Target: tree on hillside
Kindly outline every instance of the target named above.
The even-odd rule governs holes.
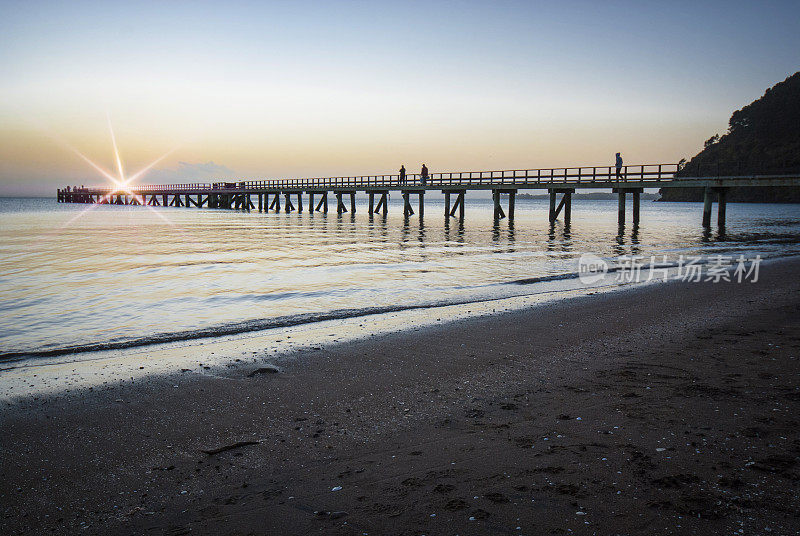
[[[705,173],[736,174],[759,174],[800,172],[800,71],[767,90],[762,97],[732,114],[730,118],[728,132],[722,136],[715,135],[705,141],[703,150],[688,162],[680,173],[682,176],[701,175]]]

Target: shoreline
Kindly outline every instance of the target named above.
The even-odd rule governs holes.
[[[541,281],[542,288],[532,293],[434,305],[409,306],[395,310],[361,314],[339,318],[317,320],[283,326],[163,342],[156,342],[128,347],[44,356],[27,357],[0,362],[0,403],[41,395],[56,395],[94,387],[116,380],[144,380],[150,377],[167,376],[199,366],[213,374],[224,374],[233,369],[261,364],[280,365],[276,361],[291,359],[305,351],[398,333],[416,331],[435,326],[535,307],[591,294],[615,292],[649,283],[615,283],[609,280],[586,286],[557,288],[565,281],[559,277]],[[198,359],[194,352],[201,347],[215,356]],[[527,286],[528,282],[515,282],[511,283]]]
[[[442,303],[389,307],[343,315],[337,314],[348,310],[300,315],[311,317],[305,321],[292,318],[286,323],[282,318],[245,321],[241,323],[251,327],[218,332],[213,327],[196,330],[197,336],[160,341],[161,335],[146,337],[147,342],[123,341],[117,346],[94,348],[75,352],[59,349],[42,355],[21,353],[21,357],[0,361],[0,403],[37,395],[49,395],[89,388],[117,379],[145,379],[150,376],[169,375],[198,365],[219,374],[240,367],[242,362],[263,363],[276,366],[275,360],[290,358],[309,349],[320,349],[329,345],[382,336],[528,308],[540,307],[551,303],[589,295],[633,291],[644,286],[674,282],[676,263],[656,267],[672,270],[670,278],[636,282],[620,282],[614,278],[620,267],[611,265],[604,279],[589,284],[579,283],[578,273],[561,274],[506,282],[505,286],[538,286],[537,290],[531,293]],[[764,258],[761,265],[800,259],[800,255],[790,254]],[[213,348],[214,358],[197,359],[191,352],[198,347]]]
[[[666,283],[591,295],[311,349],[281,363],[282,372],[247,376],[256,367],[241,365],[227,374],[188,372],[99,386],[95,389],[4,404],[0,498],[5,532],[106,533],[241,533],[432,534],[615,532],[729,533],[734,530],[783,532],[800,528],[797,499],[790,491],[798,476],[797,411],[800,407],[798,348],[800,339],[800,260],[793,258],[764,263],[759,284]]]

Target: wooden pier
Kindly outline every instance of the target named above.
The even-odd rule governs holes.
[[[67,188],[57,190],[58,202],[207,208],[238,210],[281,211],[281,198],[285,212],[304,212],[303,197],[308,196],[307,212],[328,212],[328,195],[334,194],[337,214],[356,213],[356,193],[361,192],[368,194],[368,214],[387,214],[389,193],[398,191],[403,197],[403,212],[406,217],[424,215],[424,197],[427,192],[443,192],[445,201],[445,217],[464,219],[465,196],[468,191],[492,191],[494,218],[514,218],[516,193],[521,190],[548,191],[550,198],[549,218],[552,223],[561,216],[566,224],[571,222],[572,194],[579,190],[609,189],[618,194],[618,220],[621,226],[626,221],[626,196],[632,195],[632,222],[637,226],[640,219],[640,195],[644,188],[702,188],[705,192],[702,222],[707,228],[711,225],[714,197],[718,205],[717,224],[725,227],[726,191],[732,187],[800,186],[800,174],[786,175],[714,176],[678,177],[679,164],[651,164],[646,165],[625,166],[618,171],[615,167],[584,167],[435,173],[424,178],[417,174],[408,174],[402,182],[399,175],[381,175],[158,185],[138,185],[119,190],[111,187]],[[507,212],[503,209],[502,196],[507,198]]]

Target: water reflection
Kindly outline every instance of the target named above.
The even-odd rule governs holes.
[[[627,227],[625,223],[621,222],[618,226],[617,233],[614,239],[614,244],[612,248],[613,254],[616,256],[630,255],[637,256],[642,254],[643,250],[639,246],[640,242],[639,229],[639,223],[633,223],[629,237],[626,232]]]
[[[725,227],[718,227],[715,232],[712,227],[704,227],[701,234],[700,238],[700,242],[712,244],[718,242],[723,242],[728,240]]]
[[[515,220],[494,218],[491,201],[468,201],[465,219],[444,217],[444,203],[426,199],[426,218],[403,217],[402,199],[389,202],[389,214],[369,214],[364,201],[359,201],[359,213],[299,213],[184,209],[157,206],[158,215],[140,207],[101,206],[65,227],[82,207],[43,200],[0,200],[0,345],[1,349],[48,344],[58,346],[115,337],[135,337],[172,330],[199,329],[209,325],[383,304],[403,304],[493,296],[504,291],[503,282],[575,271],[576,257],[587,251],[601,256],[720,253],[760,251],[762,256],[800,251],[800,220],[797,206],[730,205],[727,229],[702,230],[700,204],[643,204],[641,225],[617,226],[616,203],[583,201],[570,226],[548,220],[548,202],[517,200]],[[122,299],[106,290],[120,285],[138,289]]]
[[[549,227],[547,245],[547,250],[551,252],[568,252],[572,250],[571,229],[571,224],[565,224],[558,220],[550,223]]]
[[[454,241],[457,243],[463,243],[465,239],[465,230],[464,221],[461,219],[454,219],[448,216],[444,221],[443,233],[447,246],[449,242]],[[456,225],[455,234],[452,231],[451,221],[455,221]]]

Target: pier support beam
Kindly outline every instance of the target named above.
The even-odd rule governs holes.
[[[420,218],[424,215],[424,198],[425,190],[418,190],[401,190],[404,202],[404,216],[409,216],[414,214],[415,212],[410,202],[410,195],[414,194],[418,196],[418,208]]]
[[[408,217],[409,216],[414,214],[413,208],[412,208],[409,200],[410,194],[407,192],[402,192],[402,195],[404,203],[404,216]]]
[[[315,210],[314,203],[314,193],[312,192],[308,192],[309,198],[309,212],[313,214],[314,210]]]
[[[506,217],[506,215],[502,208],[500,201],[501,199],[501,194],[500,190],[492,190],[493,206],[493,213],[494,219],[501,219]]]
[[[703,225],[703,227],[710,227],[713,208],[713,195],[716,191],[718,198],[718,211],[717,224],[719,228],[724,228],[726,224],[726,209],[727,199],[726,201],[727,188],[721,187],[706,187],[704,191]]]
[[[302,192],[298,192],[297,195],[297,209],[298,213],[302,213],[303,209]]]
[[[515,208],[515,201],[516,189],[496,189],[492,191],[494,204],[494,218],[497,219],[505,218],[506,214],[503,210],[501,200],[502,194],[508,194],[508,215],[509,219],[513,219]]]
[[[634,225],[638,225],[640,218],[640,195],[644,189],[641,188],[613,188],[611,191],[618,194],[618,223],[621,227],[625,224],[626,216],[626,195],[631,192],[633,199],[633,221]]]
[[[552,223],[557,219],[562,210],[564,211],[564,221],[565,225],[569,225],[571,222],[571,197],[575,190],[574,188],[568,188],[564,189],[549,189],[550,199],[549,221]],[[561,201],[556,206],[557,194],[562,193]]]
[[[382,212],[383,215],[386,216],[388,212],[388,189],[383,191],[378,192],[374,192],[381,195],[378,201],[377,205],[374,210],[374,213],[378,213]]]
[[[355,196],[356,192],[353,190],[347,190],[345,191],[334,191],[337,199],[337,213],[341,214],[348,211],[343,198],[344,195],[349,195],[350,199],[350,212],[355,215],[356,209]]]
[[[295,210],[295,208],[291,200],[291,193],[285,193],[285,212],[288,213],[294,210]]]
[[[263,195],[264,194],[260,193],[258,195],[258,211],[261,212],[262,212],[263,208]]]
[[[369,191],[368,196],[368,212],[371,216],[374,212],[374,193]]]
[[[341,192],[336,192],[335,194],[337,201],[337,214],[341,214],[347,212],[347,209],[343,202],[342,197],[343,193]]]
[[[328,195],[327,191],[325,191],[321,193],[321,197],[320,201],[315,210],[320,212],[320,208],[323,207],[323,213],[327,213],[328,211]]]
[[[273,201],[270,207],[268,208],[271,210],[275,210],[276,212],[280,212],[281,208],[280,203],[280,193],[275,191]]]
[[[703,214],[702,225],[705,227],[710,227],[711,223],[711,217],[713,201],[712,194],[712,190],[709,186],[704,189],[704,201]]]
[[[449,211],[448,216],[452,217],[455,216],[457,210],[459,213],[459,220],[463,221],[465,209],[464,205],[465,195],[466,190],[441,190],[445,194],[446,200],[446,208],[449,208],[449,198],[450,194],[455,194],[456,198],[455,202],[452,207]]]

